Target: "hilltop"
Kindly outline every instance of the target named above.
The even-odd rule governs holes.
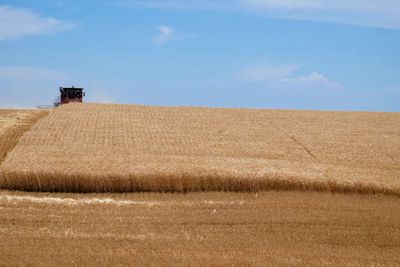
[[[84,192],[126,192],[149,191],[164,192],[219,191],[307,190],[341,192],[379,193],[400,195],[400,113],[336,112],[235,109],[203,108],[195,107],[163,107],[132,105],[68,104],[55,109],[26,132],[1,164],[0,186],[5,189],[37,191]]]

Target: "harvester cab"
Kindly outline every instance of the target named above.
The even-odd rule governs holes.
[[[60,96],[58,105],[69,104],[67,103],[76,102],[83,102],[83,98],[85,95],[86,94],[82,91],[85,89],[81,88],[76,88],[73,86],[70,88],[68,88],[60,87]]]

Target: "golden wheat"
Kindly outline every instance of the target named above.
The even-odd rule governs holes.
[[[147,191],[170,192],[206,191],[315,190],[319,191],[400,194],[400,113],[390,113],[325,112],[202,108],[188,107],[155,107],[132,105],[68,104],[51,112],[46,118],[40,121],[26,133],[1,166],[0,188],[34,191],[90,192],[126,192]]]
[[[20,137],[33,125],[41,118],[47,115],[49,111],[25,110],[0,110],[0,164],[5,158],[8,152],[12,150],[17,143]]]

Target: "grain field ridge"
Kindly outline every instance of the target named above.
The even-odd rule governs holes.
[[[400,113],[348,112],[335,112],[179,107],[165,107],[132,105],[80,104],[76,103],[62,106],[54,110],[23,135],[1,165],[0,189],[48,192],[103,193],[116,192],[178,192],[182,193],[204,191],[256,192],[273,190],[282,191],[321,191],[339,193],[381,194],[400,196],[400,172],[398,159],[400,155],[400,138],[397,133],[400,122]]]

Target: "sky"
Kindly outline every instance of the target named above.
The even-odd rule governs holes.
[[[58,87],[85,87],[87,102],[179,106],[198,106],[285,109],[377,111],[400,112],[400,1],[395,0],[148,0],[0,0],[0,108],[34,108],[38,105],[50,105],[59,94]]]

